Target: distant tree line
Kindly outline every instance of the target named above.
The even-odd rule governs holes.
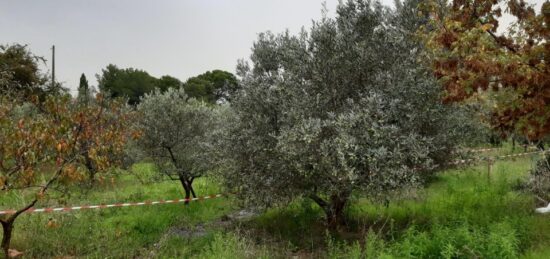
[[[167,75],[157,78],[143,70],[132,68],[121,68],[110,63],[96,75],[98,83],[98,90],[108,97],[115,98],[120,97],[127,98],[129,104],[136,105],[146,93],[150,93],[157,88],[163,92],[171,88],[178,89],[183,87],[188,97],[209,103],[221,103],[230,101],[239,88],[237,78],[231,73],[220,70],[212,70],[190,78],[184,82],[174,77]],[[47,94],[68,94],[67,89],[63,88],[60,83],[56,82],[52,84],[50,76],[46,73],[42,73],[39,68],[40,62],[46,62],[44,58],[33,54],[26,45],[13,44],[11,45],[0,45],[0,94],[4,95],[8,92],[16,93],[22,97],[36,96],[43,100]],[[79,99],[87,100],[93,97],[96,90],[89,85],[86,75],[81,74],[78,92]]]
[[[176,78],[168,75],[156,78],[143,70],[132,68],[120,68],[112,64],[110,64],[97,75],[98,87],[100,91],[106,93],[111,97],[124,97],[128,98],[128,103],[134,105],[138,104],[143,96],[157,88],[163,92],[171,88],[176,89],[183,88],[189,98],[194,98],[209,103],[219,103],[229,101],[238,89],[238,85],[237,78],[232,74],[228,72],[220,70],[209,71],[194,77],[189,78],[185,83]]]

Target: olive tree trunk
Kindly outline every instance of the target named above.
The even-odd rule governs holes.
[[[185,193],[185,200],[186,198],[185,204],[189,204],[191,196],[192,194],[193,198],[196,198],[197,197],[192,185],[194,178],[192,177],[186,177],[182,175],[179,175],[179,180],[181,184],[184,189]]]
[[[315,202],[322,208],[325,213],[327,227],[332,230],[336,230],[340,226],[344,226],[346,222],[344,212],[344,210],[349,200],[350,192],[342,192],[340,193],[332,194],[327,201],[314,194],[309,197]]]

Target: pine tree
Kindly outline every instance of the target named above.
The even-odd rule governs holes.
[[[90,96],[90,91],[87,78],[86,77],[84,73],[81,74],[80,81],[78,91],[78,99],[79,103],[83,103],[86,104],[89,102]]]

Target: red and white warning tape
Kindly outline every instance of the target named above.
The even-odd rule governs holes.
[[[528,152],[515,154],[499,156],[489,158],[491,160],[504,159],[514,157],[527,156],[529,155],[542,153],[549,152],[547,151],[536,151],[534,152]],[[461,164],[479,161],[485,160],[489,159],[487,158],[476,158],[472,159],[469,159],[457,160],[451,163],[456,165]]]
[[[479,149],[471,149],[465,151],[467,152],[487,152],[495,150],[499,150],[501,148],[483,148]]]
[[[456,165],[463,164],[476,161],[479,159],[463,159],[461,160],[457,160],[450,163],[451,164]]]
[[[180,203],[198,201],[209,199],[218,198],[224,196],[228,196],[223,194],[217,194],[215,195],[211,195],[194,198],[186,199],[161,200],[157,201],[132,202],[128,203],[100,204],[102,205],[89,205],[69,207],[49,208],[43,208],[37,209],[31,208],[24,212],[26,213],[40,213],[61,212],[72,211],[76,210],[97,209],[120,207],[142,206],[149,205]],[[16,210],[4,210],[0,211],[0,215],[12,214],[16,213]]]
[[[474,153],[483,152],[487,152],[499,150],[504,149],[502,148],[481,148],[477,149],[467,149],[463,151]],[[532,146],[527,146],[526,149],[536,149],[536,147]],[[525,147],[525,145],[522,145],[522,147]]]
[[[525,156],[528,155],[540,153],[544,153],[548,151],[536,151],[534,152],[527,152],[523,153],[515,154],[500,156],[494,157],[497,159],[503,159],[511,157]]]

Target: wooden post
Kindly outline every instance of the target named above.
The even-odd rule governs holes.
[[[52,90],[55,89],[55,45],[52,45],[52,87],[51,85]]]
[[[491,180],[491,175],[492,165],[494,161],[490,158],[487,161],[487,170],[488,168],[487,174],[488,182],[492,181]]]

